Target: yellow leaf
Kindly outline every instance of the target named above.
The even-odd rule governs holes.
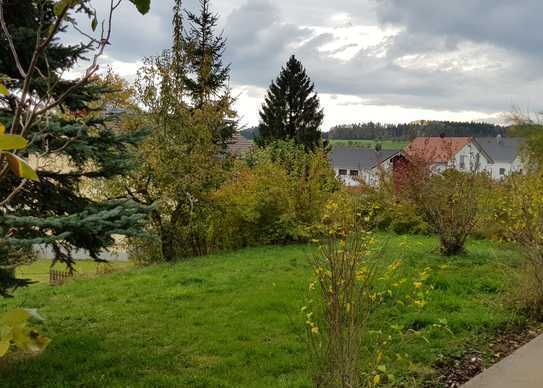
[[[6,325],[13,327],[24,323],[30,318],[31,314],[24,309],[16,309],[6,313],[0,317],[0,321]]]
[[[6,130],[4,125],[1,122],[0,124],[0,136],[4,135],[5,134],[5,130]]]
[[[11,150],[18,150],[23,149],[27,146],[28,142],[26,139],[21,136],[17,135],[4,134],[0,134],[0,150],[6,151]],[[5,127],[4,130],[5,132]]]
[[[379,385],[381,381],[381,377],[378,373],[377,375],[375,375],[373,379],[373,383],[376,385]]]
[[[8,162],[10,168],[14,174],[22,178],[28,179],[34,181],[39,181],[39,177],[32,167],[25,161],[19,157],[13,154],[9,153],[6,155]]]
[[[27,329],[24,324],[14,326],[13,331],[13,336],[12,340],[19,349],[26,350],[31,350],[32,343],[30,336],[30,330]]]
[[[9,95],[9,91],[6,87],[1,81],[0,84],[0,94],[7,96]]]
[[[1,341],[0,342],[0,357],[2,357],[6,354],[9,349],[10,345],[10,341],[8,340],[3,340]]]

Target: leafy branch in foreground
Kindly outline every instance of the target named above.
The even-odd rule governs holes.
[[[0,358],[4,357],[13,347],[25,351],[35,353],[43,351],[50,341],[47,337],[42,336],[37,332],[28,326],[28,321],[33,320],[42,321],[43,319],[36,310],[24,309],[15,309],[0,315]]]

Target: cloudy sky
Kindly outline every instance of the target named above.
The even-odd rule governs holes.
[[[543,33],[539,27],[543,13],[543,0],[458,0],[452,1],[414,0],[216,0],[211,3],[221,17],[221,26],[228,41],[226,60],[231,63],[232,72],[231,83],[237,99],[236,107],[243,123],[249,126],[258,124],[258,112],[267,87],[291,54],[295,54],[303,63],[316,86],[326,113],[325,130],[336,124],[367,121],[404,122],[423,119],[474,120],[496,120],[515,106],[527,111],[540,111],[543,94]],[[116,16],[112,44],[108,49],[106,60],[123,76],[132,80],[142,57],[154,55],[170,45],[171,0],[152,0],[152,12],[142,18],[126,3]],[[186,7],[193,7],[197,0],[185,0]]]

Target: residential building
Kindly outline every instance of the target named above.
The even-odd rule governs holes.
[[[399,154],[402,150],[382,150],[378,151],[374,149],[355,147],[337,147],[332,150],[329,157],[336,175],[345,185],[353,187],[358,186],[363,182],[369,185],[376,185],[379,180],[379,175],[381,171],[389,171],[392,167],[391,161],[394,156]]]
[[[514,173],[521,173],[523,170],[523,166],[521,152],[523,141],[521,138],[510,138],[499,136],[497,137],[492,137],[476,138],[475,140],[478,144],[492,160],[492,164],[488,165],[486,170],[494,180],[499,180]]]
[[[460,171],[487,172],[493,179],[498,180],[516,172],[522,172],[522,162],[521,153],[522,139],[516,138],[505,138],[500,135],[496,137],[475,138],[467,137],[420,137],[415,139],[405,148],[404,153],[407,158],[417,158],[430,164],[432,169],[438,173],[448,168],[453,168]]]
[[[470,137],[417,137],[405,148],[404,153],[408,159],[416,159],[429,164],[431,169],[437,173],[444,171],[446,169],[452,168],[466,172],[471,171],[475,172],[486,171],[489,165],[493,163],[492,159],[481,146]]]

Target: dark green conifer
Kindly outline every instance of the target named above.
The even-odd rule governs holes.
[[[46,116],[37,117],[25,137],[31,142],[22,157],[38,156],[41,165],[38,169],[39,182],[28,182],[9,203],[0,208],[0,295],[26,282],[14,280],[13,273],[18,261],[14,261],[14,256],[34,246],[46,244],[54,254],[54,258],[72,267],[74,263],[73,252],[82,249],[92,258],[99,260],[99,254],[114,244],[114,235],[129,235],[139,233],[146,209],[125,198],[98,198],[93,192],[93,182],[125,174],[133,167],[134,161],[130,156],[130,148],[144,138],[144,131],[122,133],[112,127],[113,117],[101,113],[106,107],[100,106],[101,97],[110,91],[99,82],[95,77],[72,91],[65,100]],[[14,2],[4,2],[4,15],[23,67],[28,66],[36,43],[37,27],[45,34],[56,19],[53,9],[55,3],[51,1],[18,0]],[[75,66],[91,50],[91,45],[67,45],[55,39],[50,45],[40,61],[31,88],[42,99],[48,93],[60,95],[76,82],[63,79],[62,74]],[[10,95],[0,97],[0,121],[9,128],[15,111],[14,94],[20,89],[23,78],[17,69],[4,35],[0,39],[0,72],[11,79],[6,86],[12,91]],[[19,178],[8,174],[0,177],[0,198],[6,198],[20,182]]]
[[[259,145],[265,145],[275,140],[282,139],[293,139],[298,143],[304,145],[307,150],[313,149],[320,144],[322,136],[320,129],[324,116],[318,97],[314,90],[314,86],[301,63],[293,55],[282,69],[279,76],[270,86],[260,113],[261,122],[259,126],[259,135],[256,140]]]

